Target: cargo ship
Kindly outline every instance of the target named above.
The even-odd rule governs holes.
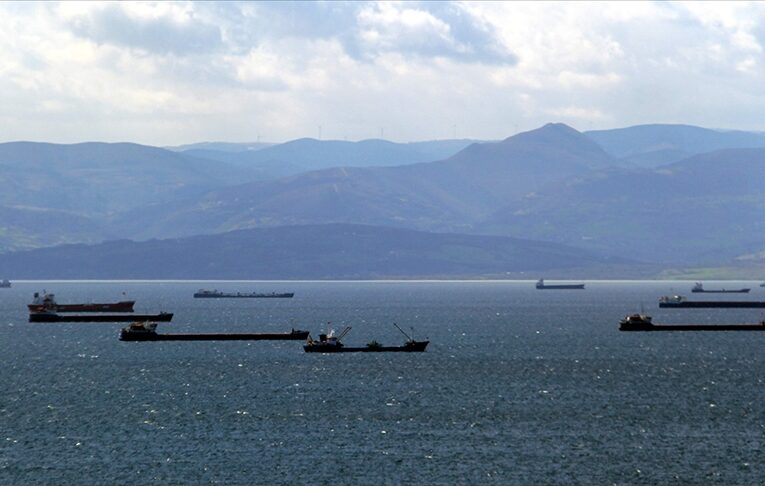
[[[755,324],[676,324],[672,325],[666,324],[653,324],[651,316],[643,314],[631,314],[620,320],[619,331],[765,331],[765,321]]]
[[[6,279],[2,279],[4,280],[0,281],[0,288],[11,288],[11,286],[12,286],[10,281]]]
[[[194,298],[291,298],[295,295],[292,292],[280,293],[273,292],[269,293],[259,293],[255,292],[245,293],[238,292],[232,293],[221,292],[217,290],[207,290],[201,289],[194,293]]]
[[[659,307],[662,308],[765,308],[765,302],[761,301],[691,301],[682,296],[676,295],[672,296],[664,296],[659,299]]]
[[[293,329],[287,333],[194,333],[160,334],[156,332],[157,323],[153,322],[134,322],[121,330],[119,339],[123,341],[231,341],[254,340],[306,340],[310,332]]]
[[[342,331],[339,336],[334,336],[334,331],[330,330],[329,334],[320,334],[318,342],[309,337],[304,349],[305,352],[324,353],[376,352],[424,352],[430,341],[416,341],[404,333],[408,339],[403,346],[384,346],[376,341],[372,341],[363,347],[350,347],[343,344],[341,340],[351,329],[350,325]],[[404,332],[396,326],[402,333]]]
[[[691,291],[694,293],[749,293],[751,289],[750,288],[734,289],[704,289],[701,282],[696,282]]]
[[[162,312],[158,314],[144,315],[134,314],[130,315],[126,314],[111,314],[113,315],[105,314],[70,315],[61,315],[54,312],[37,312],[29,314],[29,322],[38,323],[86,322],[115,322],[148,321],[171,322],[174,313]]]
[[[555,290],[568,289],[584,289],[586,284],[545,284],[544,279],[539,279],[535,284],[536,289],[551,289]]]
[[[133,311],[133,307],[136,301],[123,301],[112,303],[93,303],[71,304],[58,304],[53,293],[45,293],[41,294],[35,291],[33,298],[33,302],[27,306],[30,312],[124,312],[128,313]]]

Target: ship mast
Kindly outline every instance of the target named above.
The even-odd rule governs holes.
[[[411,337],[406,333],[394,322],[393,324],[400,332],[406,336],[409,341],[414,341],[412,337]]]

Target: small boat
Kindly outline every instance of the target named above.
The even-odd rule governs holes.
[[[693,301],[687,300],[684,296],[676,295],[671,296],[664,296],[659,299],[659,307],[662,308],[765,308],[765,302],[759,301]]]
[[[692,293],[749,293],[751,289],[750,288],[734,289],[713,289],[709,290],[703,288],[702,282],[696,282],[692,289]]]
[[[11,288],[11,286],[12,286],[10,281],[6,279],[2,279],[4,280],[0,281],[0,288]]]
[[[32,303],[27,305],[30,312],[127,312],[133,312],[133,308],[135,301],[122,301],[114,303],[94,303],[72,304],[57,304],[54,294],[43,291],[43,295],[35,291]]]
[[[233,293],[227,293],[216,290],[210,290],[200,289],[193,294],[194,298],[291,298],[295,295],[292,292],[280,293],[273,292],[269,293],[256,293],[258,292],[244,293],[239,292]]]
[[[394,322],[394,324],[408,339],[403,346],[384,346],[376,341],[372,341],[363,347],[349,347],[344,345],[340,340],[351,330],[351,326],[347,327],[341,332],[339,336],[335,336],[333,330],[330,330],[329,334],[321,334],[318,341],[313,340],[310,335],[304,348],[305,352],[326,353],[369,352],[424,352],[430,341],[416,341],[404,332]]]
[[[584,289],[586,284],[545,284],[544,279],[540,278],[535,285],[536,289],[553,289],[557,290],[566,289]]]
[[[157,323],[153,322],[134,322],[121,330],[119,339],[123,341],[231,341],[254,340],[304,340],[309,336],[309,331],[304,331],[292,329],[290,333],[208,333],[200,334],[196,333],[170,334],[160,334],[156,332]]]
[[[38,323],[82,322],[126,322],[138,320],[141,321],[150,321],[171,322],[174,313],[161,312],[158,314],[146,315],[132,314],[134,315],[121,314],[111,314],[63,315],[58,314],[54,312],[47,311],[45,312],[37,312],[29,314],[29,322]]]
[[[678,324],[674,325],[660,324],[653,324],[651,316],[644,314],[639,314],[635,313],[627,316],[620,320],[619,331],[765,331],[765,321],[755,324]]]

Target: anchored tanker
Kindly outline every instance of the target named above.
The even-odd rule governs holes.
[[[136,301],[123,301],[112,303],[92,303],[70,304],[60,304],[56,302],[54,294],[43,292],[42,295],[35,291],[32,303],[27,305],[30,312],[127,312],[133,312],[133,307]]]
[[[75,315],[60,315],[53,312],[38,312],[29,314],[29,322],[38,323],[82,322],[126,322],[138,320],[143,321],[151,321],[170,322],[174,314],[162,312],[158,314],[146,315],[132,314],[113,315],[103,314]]]
[[[631,314],[622,319],[621,318],[619,330],[622,331],[765,331],[765,321],[754,324],[653,324],[651,316],[643,314]]]
[[[536,289],[551,289],[555,290],[568,289],[584,289],[586,285],[582,284],[545,284],[544,279],[539,279],[535,284]]]
[[[227,293],[216,290],[207,290],[201,289],[194,293],[194,298],[292,298],[295,293],[277,293],[273,292],[269,293],[255,293],[257,292],[243,293],[239,292],[233,293]]]
[[[665,296],[660,298],[659,303],[659,308],[765,308],[765,302],[761,301],[747,301],[743,300],[729,301],[691,301],[682,296],[675,295],[673,296]]]
[[[732,289],[705,289],[701,282],[697,282],[692,289],[692,293],[749,293],[751,289],[750,288]]]

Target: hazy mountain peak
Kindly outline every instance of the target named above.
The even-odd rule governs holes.
[[[321,145],[321,141],[317,139],[309,137],[304,137],[292,140],[270,147],[271,151],[275,148],[279,149],[291,149],[308,147],[312,148],[316,146]]]
[[[541,127],[530,131],[522,132],[507,138],[505,141],[518,141],[548,144],[559,144],[566,141],[575,141],[578,143],[589,142],[596,147],[597,144],[590,142],[588,138],[583,134],[575,129],[563,123],[548,123]]]
[[[612,164],[612,159],[600,146],[585,135],[564,123],[549,123],[539,128],[514,135],[499,142],[480,143],[472,144],[454,156],[449,160],[462,161],[481,159],[508,162],[515,161],[516,164],[527,165],[545,165],[551,168],[574,163],[590,168],[601,168]]]
[[[571,132],[580,133],[579,131],[568,125],[564,123],[560,122],[550,122],[537,129],[531,131],[536,131],[545,130],[549,131],[553,130],[561,132]]]

